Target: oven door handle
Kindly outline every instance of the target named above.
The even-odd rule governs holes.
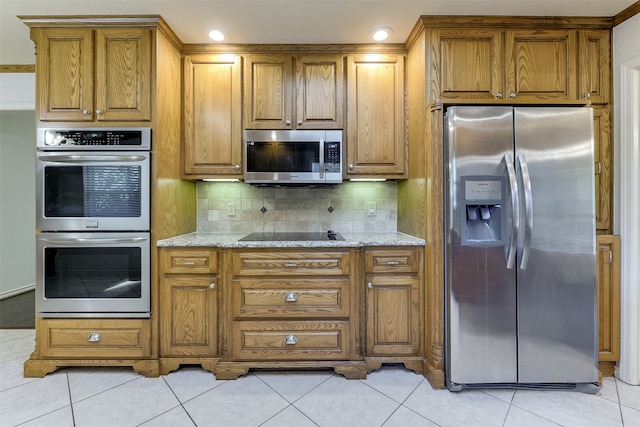
[[[40,160],[45,161],[65,163],[101,162],[139,162],[145,160],[147,156],[133,155],[45,155],[39,157]]]
[[[135,238],[40,238],[41,241],[48,243],[60,244],[79,243],[90,243],[94,242],[105,243],[135,243],[142,242],[148,240],[146,237],[137,237]]]

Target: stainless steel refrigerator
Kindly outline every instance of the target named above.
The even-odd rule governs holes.
[[[592,393],[598,391],[596,263],[593,140],[593,115],[591,107],[566,107],[458,106],[448,108],[445,115],[445,135],[446,343],[446,384],[453,392],[466,388],[495,387],[576,389]]]

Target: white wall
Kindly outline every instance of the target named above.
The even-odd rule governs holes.
[[[35,281],[35,164],[34,160],[35,144],[35,73],[0,73],[0,295],[0,299],[33,288]]]
[[[616,374],[622,380],[632,384],[640,384],[640,266],[638,262],[640,258],[640,170],[640,44],[640,14],[615,27],[613,33],[614,107],[614,137],[615,157],[614,202],[614,232],[621,236],[621,357]]]
[[[0,298],[10,296],[17,292],[30,289],[35,283],[35,166],[34,158],[35,146],[35,112],[30,110],[22,111],[0,111],[0,275]]]

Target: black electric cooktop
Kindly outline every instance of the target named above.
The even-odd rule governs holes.
[[[258,232],[249,234],[239,239],[239,241],[332,241],[330,240],[342,241],[346,240],[340,234],[333,231],[332,229],[327,232]]]

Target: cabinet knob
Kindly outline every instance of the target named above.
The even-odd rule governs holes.
[[[373,286],[372,282],[368,282],[367,285],[368,288],[371,289],[373,288]]]
[[[298,120],[297,125],[298,123],[298,126],[302,125],[302,120]]]
[[[497,92],[495,95],[495,98],[499,99],[503,98],[503,94],[501,92]]]
[[[514,98],[516,97],[516,94],[513,92],[509,94],[509,98],[513,99]]]
[[[591,96],[591,94],[587,92],[588,93],[584,93],[583,96],[584,99],[589,99]]]
[[[286,295],[284,299],[287,302],[297,302],[298,299],[296,294],[292,292]]]
[[[97,109],[96,112],[97,115],[102,115],[103,113],[104,112],[100,109]]]
[[[291,121],[290,120],[286,120],[285,123],[288,127],[289,126],[291,125]]]
[[[98,333],[90,333],[87,338],[87,341],[90,342],[100,342],[101,340],[101,335]]]
[[[210,289],[215,289],[216,285],[215,283],[211,283],[209,286]]]
[[[349,170],[353,170],[354,169],[354,165],[353,164],[349,164],[348,166]]]
[[[236,165],[234,166],[235,170],[240,170],[240,165]]]
[[[85,109],[83,109],[82,112],[82,114],[86,116],[89,115],[89,110]]]
[[[286,345],[294,345],[298,343],[297,337],[294,335],[290,335],[286,336],[284,341]]]

